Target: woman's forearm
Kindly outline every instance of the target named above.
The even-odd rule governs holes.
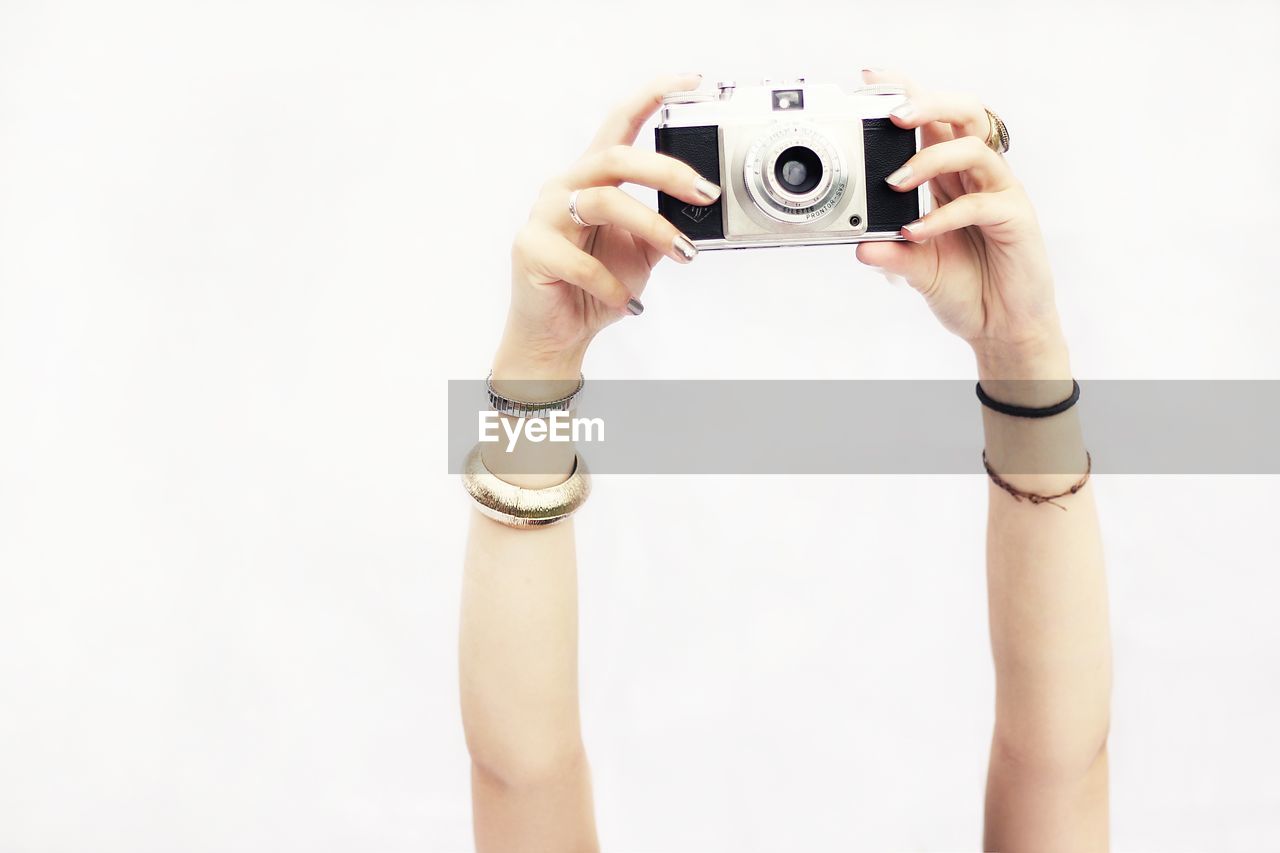
[[[1107,597],[1099,528],[1091,486],[1060,500],[1061,507],[1018,500],[993,483],[989,483],[988,556],[989,622],[997,685],[996,720],[988,785],[988,845],[1006,849],[1103,849],[1106,845],[1106,757],[1111,673]],[[987,455],[992,468],[1019,490],[1048,495],[1064,492],[1077,481],[1088,463],[1076,408],[1046,419],[1023,419],[983,409]],[[984,387],[997,400],[1027,406],[1045,406],[1061,400],[1070,392],[1070,370],[1064,345],[1045,355],[1016,364],[978,359]]]
[[[577,691],[577,600],[572,520],[541,529],[515,530],[473,511],[466,552],[460,632],[460,658],[462,710],[468,745],[477,768],[496,778],[523,784],[571,756],[579,747]]]
[[[589,849],[594,842],[589,777],[580,735],[577,677],[577,589],[573,520],[546,527],[522,529],[510,528],[473,510],[465,557],[460,636],[460,681],[463,719],[472,766],[476,834],[478,849]],[[572,446],[519,444],[511,455],[500,444],[485,448],[488,468],[514,485],[539,489],[566,479],[573,466]],[[536,473],[502,473],[509,465],[527,462],[537,452]],[[503,376],[495,372],[494,385],[502,390]]]

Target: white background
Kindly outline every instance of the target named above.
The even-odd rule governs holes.
[[[456,702],[455,635],[466,505],[444,462],[445,379],[483,376],[501,327],[508,286],[508,245],[541,181],[574,159],[613,100],[659,71],[702,70],[710,79],[797,75],[852,85],[862,64],[908,68],[921,82],[978,93],[1010,123],[1013,164],[1035,198],[1051,247],[1077,375],[1087,378],[1279,378],[1276,171],[1279,7],[1274,3],[452,3],[365,2],[0,3],[0,851],[457,851],[470,849],[468,767]],[[602,478],[580,521],[583,705],[603,843],[615,852],[976,848],[992,699],[982,568],[984,485],[980,478]],[[1112,758],[1114,846],[1126,850],[1256,850],[1280,835],[1280,664],[1274,478],[1110,478],[1097,479],[1112,584],[1116,671]],[[856,264],[851,247],[703,255],[687,269],[663,263],[645,295],[648,311],[605,332],[589,354],[588,377],[970,377],[973,364],[909,291]]]

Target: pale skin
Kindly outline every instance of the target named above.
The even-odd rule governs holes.
[[[1091,484],[1053,506],[1019,501],[994,485],[988,487],[987,577],[991,644],[996,676],[995,716],[987,779],[983,848],[988,850],[1087,851],[1108,849],[1107,745],[1111,678],[1106,582]],[[472,768],[474,826],[478,851],[597,851],[589,765],[580,732],[578,702],[576,568],[573,521],[542,529],[514,530],[473,512],[466,556],[460,642],[462,709]],[[1070,394],[1072,373],[1054,299],[1052,275],[1034,210],[1004,159],[986,147],[987,117],[977,99],[923,90],[896,72],[863,71],[866,81],[896,83],[908,89],[908,105],[892,117],[901,128],[921,128],[923,148],[890,183],[906,193],[928,180],[935,210],[902,230],[907,242],[864,243],[857,247],[857,260],[903,277],[923,296],[944,328],[971,344],[982,386],[997,400],[1025,406],[1049,406]],[[665,92],[694,88],[697,75],[658,78],[612,114],[586,152],[568,172],[546,183],[527,224],[514,241],[511,308],[493,366],[495,385],[537,379],[551,399],[575,385],[587,347],[601,329],[632,314],[652,270],[664,258],[685,263],[674,226],[615,187],[623,182],[652,187],[694,204],[708,204],[707,188],[685,164],[631,145]],[[1017,489],[1044,494],[1062,493],[1080,478],[1087,462],[1076,409],[1038,421],[981,410],[990,465]],[[543,444],[518,448],[517,453],[542,452],[539,475],[505,475],[514,484],[537,489],[565,480],[573,466],[572,446]],[[567,197],[580,188],[579,211],[592,228],[579,227],[567,215]],[[497,468],[501,450],[485,456]]]

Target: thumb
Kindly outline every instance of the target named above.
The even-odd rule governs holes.
[[[904,277],[912,287],[918,290],[925,288],[933,281],[936,264],[936,255],[930,246],[923,244],[900,242],[865,242],[858,245],[856,252],[857,259],[864,264],[881,268],[887,273]]]

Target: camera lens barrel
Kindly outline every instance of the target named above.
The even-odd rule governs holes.
[[[849,175],[840,151],[821,131],[808,125],[794,124],[776,128],[753,143],[744,158],[743,171],[744,184],[752,201],[767,215],[780,222],[801,223],[823,217],[837,206],[847,190]]]

